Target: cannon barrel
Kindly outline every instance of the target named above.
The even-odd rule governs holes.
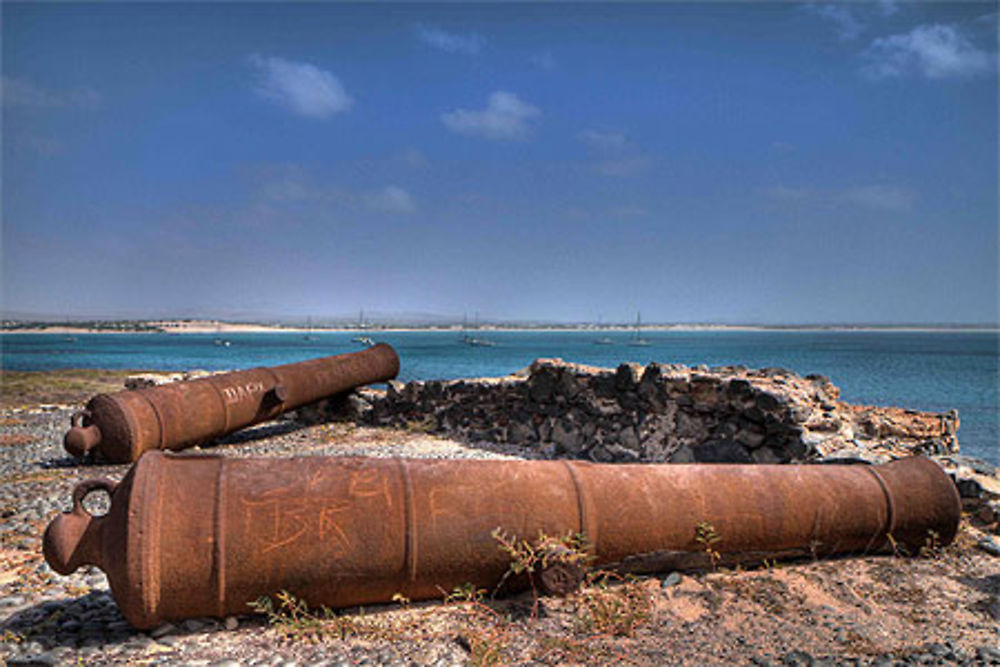
[[[88,563],[103,569],[125,618],[137,628],[151,628],[165,620],[243,613],[258,597],[286,590],[314,605],[340,607],[390,601],[396,592],[413,599],[428,599],[467,583],[486,588],[499,583],[510,562],[492,534],[496,528],[521,539],[583,533],[597,565],[679,569],[696,563],[689,556],[706,552],[700,531],[709,524],[716,538],[711,548],[730,563],[772,557],[879,552],[902,544],[915,552],[933,534],[938,544],[949,544],[957,530],[961,507],[954,485],[935,462],[921,457],[880,465],[607,465],[565,461],[459,461],[317,457],[232,459],[149,452],[116,484],[102,480],[83,482],[73,492],[73,508],[50,522],[43,540],[45,558],[54,570],[65,575]],[[96,488],[111,493],[110,511],[100,518],[89,515],[81,501]]]
[[[272,367],[261,367],[148,388],[96,395],[86,404],[86,409],[73,415],[72,426],[64,436],[64,448],[78,459],[95,449],[111,462],[134,462],[146,451],[154,449],[184,449],[254,424],[274,418],[284,412],[362,385],[393,379],[399,372],[399,358],[391,345],[380,343],[366,350]]]

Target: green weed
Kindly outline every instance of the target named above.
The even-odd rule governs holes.
[[[721,554],[714,546],[721,541],[721,537],[717,534],[713,525],[705,520],[697,524],[696,528],[695,541],[700,544],[703,550],[709,558],[711,563],[712,569],[716,570],[721,558]]]
[[[638,627],[650,621],[653,614],[653,602],[650,592],[645,588],[640,580],[632,576],[623,577],[609,572],[598,572],[590,583],[578,596],[578,607],[577,618],[578,628],[584,632],[602,634],[618,637],[633,637]]]

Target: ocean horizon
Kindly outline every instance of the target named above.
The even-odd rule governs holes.
[[[818,373],[830,378],[847,402],[939,412],[957,409],[962,423],[958,435],[961,453],[1000,465],[1000,335],[992,331],[905,330],[647,330],[641,334],[647,345],[636,346],[636,332],[571,330],[486,330],[467,332],[491,344],[474,347],[463,343],[457,331],[369,331],[364,334],[395,346],[401,357],[400,381],[508,375],[530,365],[536,358],[557,357],[573,362],[612,368],[625,362],[718,366],[741,365],[751,368],[781,367],[803,375]],[[77,368],[148,370],[152,371],[227,370],[288,363],[360,349],[355,332],[273,332],[204,334],[112,333],[60,335],[56,334],[6,333],[0,336],[0,368],[12,371],[40,371]]]

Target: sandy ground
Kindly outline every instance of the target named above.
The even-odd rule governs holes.
[[[248,613],[223,619],[202,618],[166,624],[149,632],[136,632],[121,618],[102,572],[89,566],[66,578],[51,572],[39,553],[42,529],[59,511],[68,509],[71,489],[78,481],[98,477],[120,480],[128,465],[79,465],[64,454],[60,442],[71,412],[70,406],[26,407],[0,410],[0,663],[14,664],[360,665],[543,664],[867,664],[1000,664],[1000,560],[976,545],[993,526],[975,526],[967,518],[954,545],[928,551],[923,557],[875,556],[773,564],[767,568],[670,573],[630,580],[595,581],[569,598],[542,597],[536,609],[531,594],[493,600],[489,593],[418,603],[402,600],[386,605],[341,611],[337,616]],[[227,456],[352,455],[451,458],[537,457],[531,449],[452,441],[412,430],[376,429],[341,423],[311,424],[285,419],[233,434],[210,449]]]

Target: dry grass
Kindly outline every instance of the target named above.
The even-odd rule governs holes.
[[[0,371],[0,409],[22,408],[46,404],[60,404],[81,405],[94,394],[123,390],[125,378],[138,372],[133,370],[106,370],[70,369],[55,371]]]
[[[51,469],[44,470],[21,472],[15,472],[0,478],[0,484],[15,484],[39,482],[48,482],[63,479],[71,475],[73,472],[65,469]]]
[[[410,607],[410,601],[399,594],[393,599],[401,606],[393,613],[337,613],[326,608],[312,609],[305,602],[284,590],[249,605],[255,612],[264,614],[271,628],[286,641],[302,642],[359,640],[373,642],[421,641],[426,642],[454,641],[465,651],[469,664],[478,666],[512,664],[528,654],[533,661],[558,664],[592,661],[597,655],[619,663],[624,656],[611,645],[620,638],[634,638],[638,629],[651,621],[655,613],[652,590],[640,579],[599,571],[588,576],[584,587],[553,606],[565,606],[566,622],[555,626],[539,616],[539,591],[532,586],[531,613],[523,614],[519,600],[494,600],[487,597],[487,591],[468,584],[443,595],[443,605],[419,610]],[[493,535],[499,547],[512,559],[508,575],[532,575],[554,562],[582,563],[588,560],[586,541],[576,534],[558,538],[540,534],[537,540],[523,540],[496,530]]]
[[[10,447],[27,445],[38,440],[38,437],[24,433],[0,433],[0,447]]]

